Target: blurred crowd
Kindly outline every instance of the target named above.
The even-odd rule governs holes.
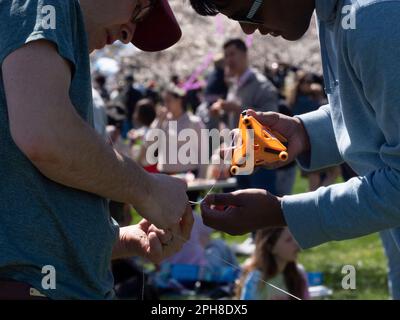
[[[267,63],[263,70],[253,68],[248,53],[249,49],[241,39],[231,39],[224,44],[220,54],[214,57],[212,67],[193,81],[190,76],[172,74],[161,83],[151,79],[138,82],[135,78],[135,66],[127,65],[121,66],[120,72],[111,78],[98,72],[93,74],[94,121],[96,130],[123,155],[134,159],[149,172],[183,176],[188,179],[226,179],[229,175],[229,167],[212,163],[221,151],[210,143],[211,164],[169,163],[168,149],[157,148],[149,150],[152,132],[156,129],[165,132],[168,146],[170,137],[177,137],[182,129],[191,128],[201,136],[201,129],[236,129],[240,115],[246,108],[261,112],[279,112],[290,116],[294,116],[312,111],[327,103],[322,76],[283,62]],[[187,289],[199,289],[199,283],[203,284],[202,289],[214,281],[213,291],[214,297],[224,296],[245,299],[278,299],[291,297],[278,292],[272,292],[260,279],[267,278],[298,297],[307,298],[307,281],[304,270],[296,262],[299,249],[287,228],[264,230],[252,235],[248,242],[250,246],[249,257],[243,266],[239,266],[235,253],[222,239],[216,240],[211,237],[212,230],[203,225],[200,215],[196,214],[195,223],[190,241],[186,243],[182,251],[162,264],[157,266],[154,274],[145,274],[137,259],[113,262],[113,270],[116,282],[116,292],[119,297],[140,298],[141,293],[150,299],[158,298],[160,293],[170,290],[177,292]],[[258,169],[250,176],[237,176],[237,189],[260,188],[280,196],[292,194],[297,171],[296,162],[277,170]],[[310,191],[333,183],[341,175],[341,168],[329,168],[321,171],[301,174],[308,179]],[[188,265],[200,268],[203,275],[203,281],[195,278],[183,284],[173,280],[173,266]],[[128,205],[111,202],[110,207],[111,215],[122,225],[130,225],[132,208]],[[226,267],[240,272],[234,272],[223,280],[210,276],[209,281],[204,281],[206,274],[220,269],[219,276],[226,273]],[[190,201],[198,201],[201,195],[199,191],[188,191]],[[342,170],[345,177],[349,177],[353,174],[346,166]],[[198,145],[198,152],[194,157],[200,159],[200,154],[205,151]],[[148,158],[149,151],[157,161],[149,163]],[[176,121],[176,126],[168,126],[171,121]],[[178,141],[178,148],[185,143]],[[145,281],[145,292],[141,291]]]

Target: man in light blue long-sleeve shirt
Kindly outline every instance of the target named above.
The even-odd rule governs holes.
[[[308,28],[313,11],[317,12],[324,75],[329,104],[314,112],[294,118],[290,118],[276,114],[252,114],[265,124],[285,135],[289,141],[289,152],[305,170],[315,170],[346,162],[360,175],[344,183],[321,188],[314,192],[278,198],[258,190],[244,190],[230,194],[209,196],[202,206],[204,221],[213,227],[236,235],[268,226],[287,225],[303,249],[334,240],[343,240],[385,230],[382,237],[391,262],[392,276],[400,272],[399,262],[400,252],[400,231],[396,227],[400,226],[400,29],[398,22],[400,14],[400,0],[315,0],[213,1],[191,0],[193,6],[199,14],[210,15],[220,12],[239,22],[246,33],[252,33],[257,29],[264,34],[270,34],[290,40],[298,40]],[[222,212],[211,209],[213,204],[229,205],[228,209]],[[398,293],[393,296],[399,298]]]

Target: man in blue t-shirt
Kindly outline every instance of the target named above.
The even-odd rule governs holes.
[[[149,175],[134,162],[115,151],[94,131],[89,53],[119,40],[126,44],[131,42],[144,51],[158,51],[170,47],[180,39],[181,31],[167,1],[131,0],[68,0],[13,0],[0,2],[0,178],[0,298],[31,298],[44,296],[53,299],[113,299],[113,280],[110,268],[111,259],[137,255],[145,257],[157,263],[178,250],[189,237],[193,220],[188,202],[185,182],[163,175]],[[137,225],[119,229],[111,220],[106,199],[132,204],[145,219]]]

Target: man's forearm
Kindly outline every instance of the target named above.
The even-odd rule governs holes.
[[[316,191],[303,194],[291,195],[283,197],[282,206],[284,217],[292,233],[300,245],[304,249],[310,248],[332,240],[339,241],[357,237],[400,226],[400,200],[398,196],[399,186],[392,181],[400,181],[400,171],[391,167],[387,167],[371,172],[365,176],[352,178],[345,183],[336,184],[328,187],[320,188]]]
[[[7,98],[7,104],[10,126],[10,132],[15,143],[33,164],[48,178],[63,185],[96,194],[100,196],[118,201],[136,204],[148,195],[150,188],[149,184],[150,176],[133,162],[119,155],[111,148],[103,140],[82,118],[73,105],[70,97],[71,67],[58,53],[54,45],[46,41],[34,41],[14,52],[5,59],[2,66],[3,79]]]
[[[146,199],[149,195],[151,186],[151,177],[138,165],[133,161],[121,155],[111,147],[107,145],[97,133],[76,114],[67,114],[62,121],[50,127],[49,139],[42,142],[50,145],[43,147],[44,152],[39,152],[37,157],[31,159],[35,166],[48,178],[63,185],[96,194],[116,201],[135,204]]]

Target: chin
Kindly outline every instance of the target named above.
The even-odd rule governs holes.
[[[302,38],[306,32],[308,30],[306,30],[302,32],[284,33],[282,34],[282,38],[289,41],[296,41]]]
[[[306,22],[302,21],[301,23],[292,24],[288,29],[288,30],[282,33],[282,38],[283,38],[289,41],[296,41],[302,38],[304,35],[308,30],[310,25],[310,21]]]

